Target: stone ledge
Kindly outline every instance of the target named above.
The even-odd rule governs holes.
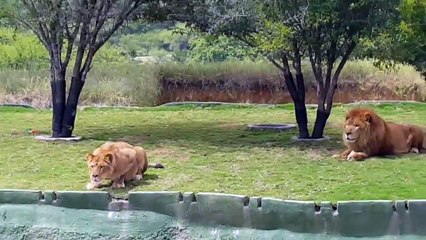
[[[77,191],[73,192],[67,191],[57,191],[59,192],[54,192],[57,198],[52,201],[52,205],[63,207],[81,209],[90,209],[105,210],[109,210],[109,205],[112,199],[108,192],[95,192],[83,191],[79,192]]]
[[[34,204],[38,203],[43,196],[41,191],[33,190],[23,190],[3,189],[5,190],[0,190],[0,204]]]
[[[35,136],[36,141],[37,140],[51,142],[76,142],[81,140],[83,138],[79,136],[65,137],[52,137],[48,135],[37,135],[39,136]]]
[[[4,104],[0,104],[0,107],[20,107],[24,108],[35,109],[34,107],[28,104],[22,104],[6,103],[2,103]]]

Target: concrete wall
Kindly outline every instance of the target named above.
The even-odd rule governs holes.
[[[131,192],[127,200],[115,200],[106,192],[27,191],[11,190],[0,190],[0,207],[10,204],[25,205],[29,204],[38,206],[43,205],[62,207],[69,209],[106,210],[110,212],[126,210],[137,212],[151,212],[172,218],[183,224],[195,224],[205,226],[215,226],[222,225],[231,227],[264,230],[284,230],[295,233],[320,234],[348,237],[375,237],[389,235],[411,235],[426,236],[426,200],[390,201],[361,201],[339,202],[335,205],[325,201],[319,204],[308,201],[292,201],[276,199],[212,193],[149,192]],[[3,219],[4,224],[7,219]]]

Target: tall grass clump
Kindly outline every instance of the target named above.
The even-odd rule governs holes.
[[[48,70],[26,70],[4,69],[0,69],[0,103],[7,103],[28,104],[42,108],[46,108],[50,106],[51,102],[50,79]]]
[[[159,76],[159,68],[153,64],[140,65],[127,63],[110,65],[105,64],[94,67],[89,74],[86,85],[82,93],[81,100],[83,105],[91,105],[93,104],[104,105],[149,106],[154,106],[160,93]]]
[[[99,64],[95,65],[89,74],[82,92],[80,100],[80,105],[123,105],[128,106],[132,105],[143,106],[151,106],[155,105],[160,89],[158,80],[159,78],[159,68],[152,65],[138,65],[126,63],[120,64]],[[45,70],[20,70],[0,69],[0,103],[11,103],[30,104],[37,107],[44,108],[50,107],[51,101],[50,78],[49,71]]]
[[[280,72],[272,65],[268,62],[264,61],[254,62],[229,61],[229,62],[204,63],[196,62],[192,62],[183,64],[179,63],[167,63],[160,66],[160,69],[162,78],[168,82],[172,82],[179,83],[183,85],[199,84],[208,85],[224,85],[225,88],[232,88],[236,86],[248,88],[254,84],[260,84],[272,89],[279,87],[282,83],[280,76]]]
[[[340,84],[351,83],[355,83],[360,87],[377,91],[383,89],[387,89],[400,96],[416,94],[422,96],[422,101],[426,101],[426,82],[423,76],[411,65],[397,64],[392,69],[384,70],[380,69],[374,65],[374,60],[354,60],[348,62],[342,72],[340,78]]]
[[[281,91],[283,84],[283,79],[279,70],[269,62],[264,61],[258,62],[237,62],[201,63],[189,63],[185,64],[173,63],[164,64],[160,66],[162,77],[168,82],[174,82],[189,85],[192,83],[197,83],[217,85],[221,84],[225,89],[238,87],[244,90],[249,90],[255,83],[266,87],[271,90]],[[402,96],[415,92],[426,98],[426,84],[425,79],[411,65],[397,64],[394,69],[386,70],[382,70],[374,65],[374,60],[354,60],[348,62],[340,75],[339,86],[344,87],[349,85],[357,88],[377,90],[386,89]],[[315,81],[313,73],[308,62],[303,60],[302,65],[306,86],[312,86]]]

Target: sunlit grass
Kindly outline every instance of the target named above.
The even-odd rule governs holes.
[[[290,138],[297,134],[296,130],[281,133],[261,132],[251,132],[246,130],[246,123],[294,123],[294,113],[291,104],[277,107],[212,107],[208,108],[178,107],[145,108],[140,110],[108,109],[87,109],[78,113],[76,135],[83,136],[84,140],[78,143],[52,143],[38,142],[23,132],[27,127],[49,133],[52,112],[11,108],[0,108],[0,188],[8,188],[52,190],[84,190],[89,177],[83,155],[108,140],[123,140],[146,147],[150,162],[162,162],[167,169],[149,169],[145,180],[126,190],[166,190],[215,192],[267,196],[289,199],[314,200],[389,199],[424,198],[426,191],[426,172],[421,170],[426,168],[426,156],[411,154],[395,158],[374,158],[361,162],[342,162],[330,157],[333,153],[341,151],[343,147],[340,140],[340,127],[347,107],[335,107],[325,133],[333,138],[331,142],[310,144],[292,143]],[[374,107],[385,119],[426,125],[426,104],[386,104]],[[310,109],[310,121],[313,122],[314,110]]]

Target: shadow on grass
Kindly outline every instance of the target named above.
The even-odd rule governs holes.
[[[106,191],[110,194],[115,197],[121,198],[125,197],[128,193],[130,191],[139,186],[148,185],[150,185],[152,181],[154,181],[158,179],[159,178],[157,174],[148,173],[144,175],[144,179],[138,181],[134,181],[126,182],[126,186],[125,188],[117,189],[113,189],[111,188],[112,184],[112,181],[108,183],[102,184],[100,190],[105,191]]]
[[[163,125],[153,124],[136,126],[132,125],[122,125],[116,129],[94,128],[87,129],[85,139],[101,141],[125,141],[137,145],[145,145],[147,144],[156,145],[160,143],[169,141],[178,142],[181,146],[200,147],[217,147],[226,148],[227,150],[245,147],[298,148],[304,150],[317,147],[334,151],[341,150],[343,146],[340,141],[340,134],[337,134],[337,130],[330,128],[325,131],[331,130],[330,133],[331,140],[322,142],[292,142],[290,138],[298,134],[297,129],[289,130],[283,132],[261,131],[248,131],[245,124],[238,124],[226,126],[211,122],[188,122],[184,124]]]

